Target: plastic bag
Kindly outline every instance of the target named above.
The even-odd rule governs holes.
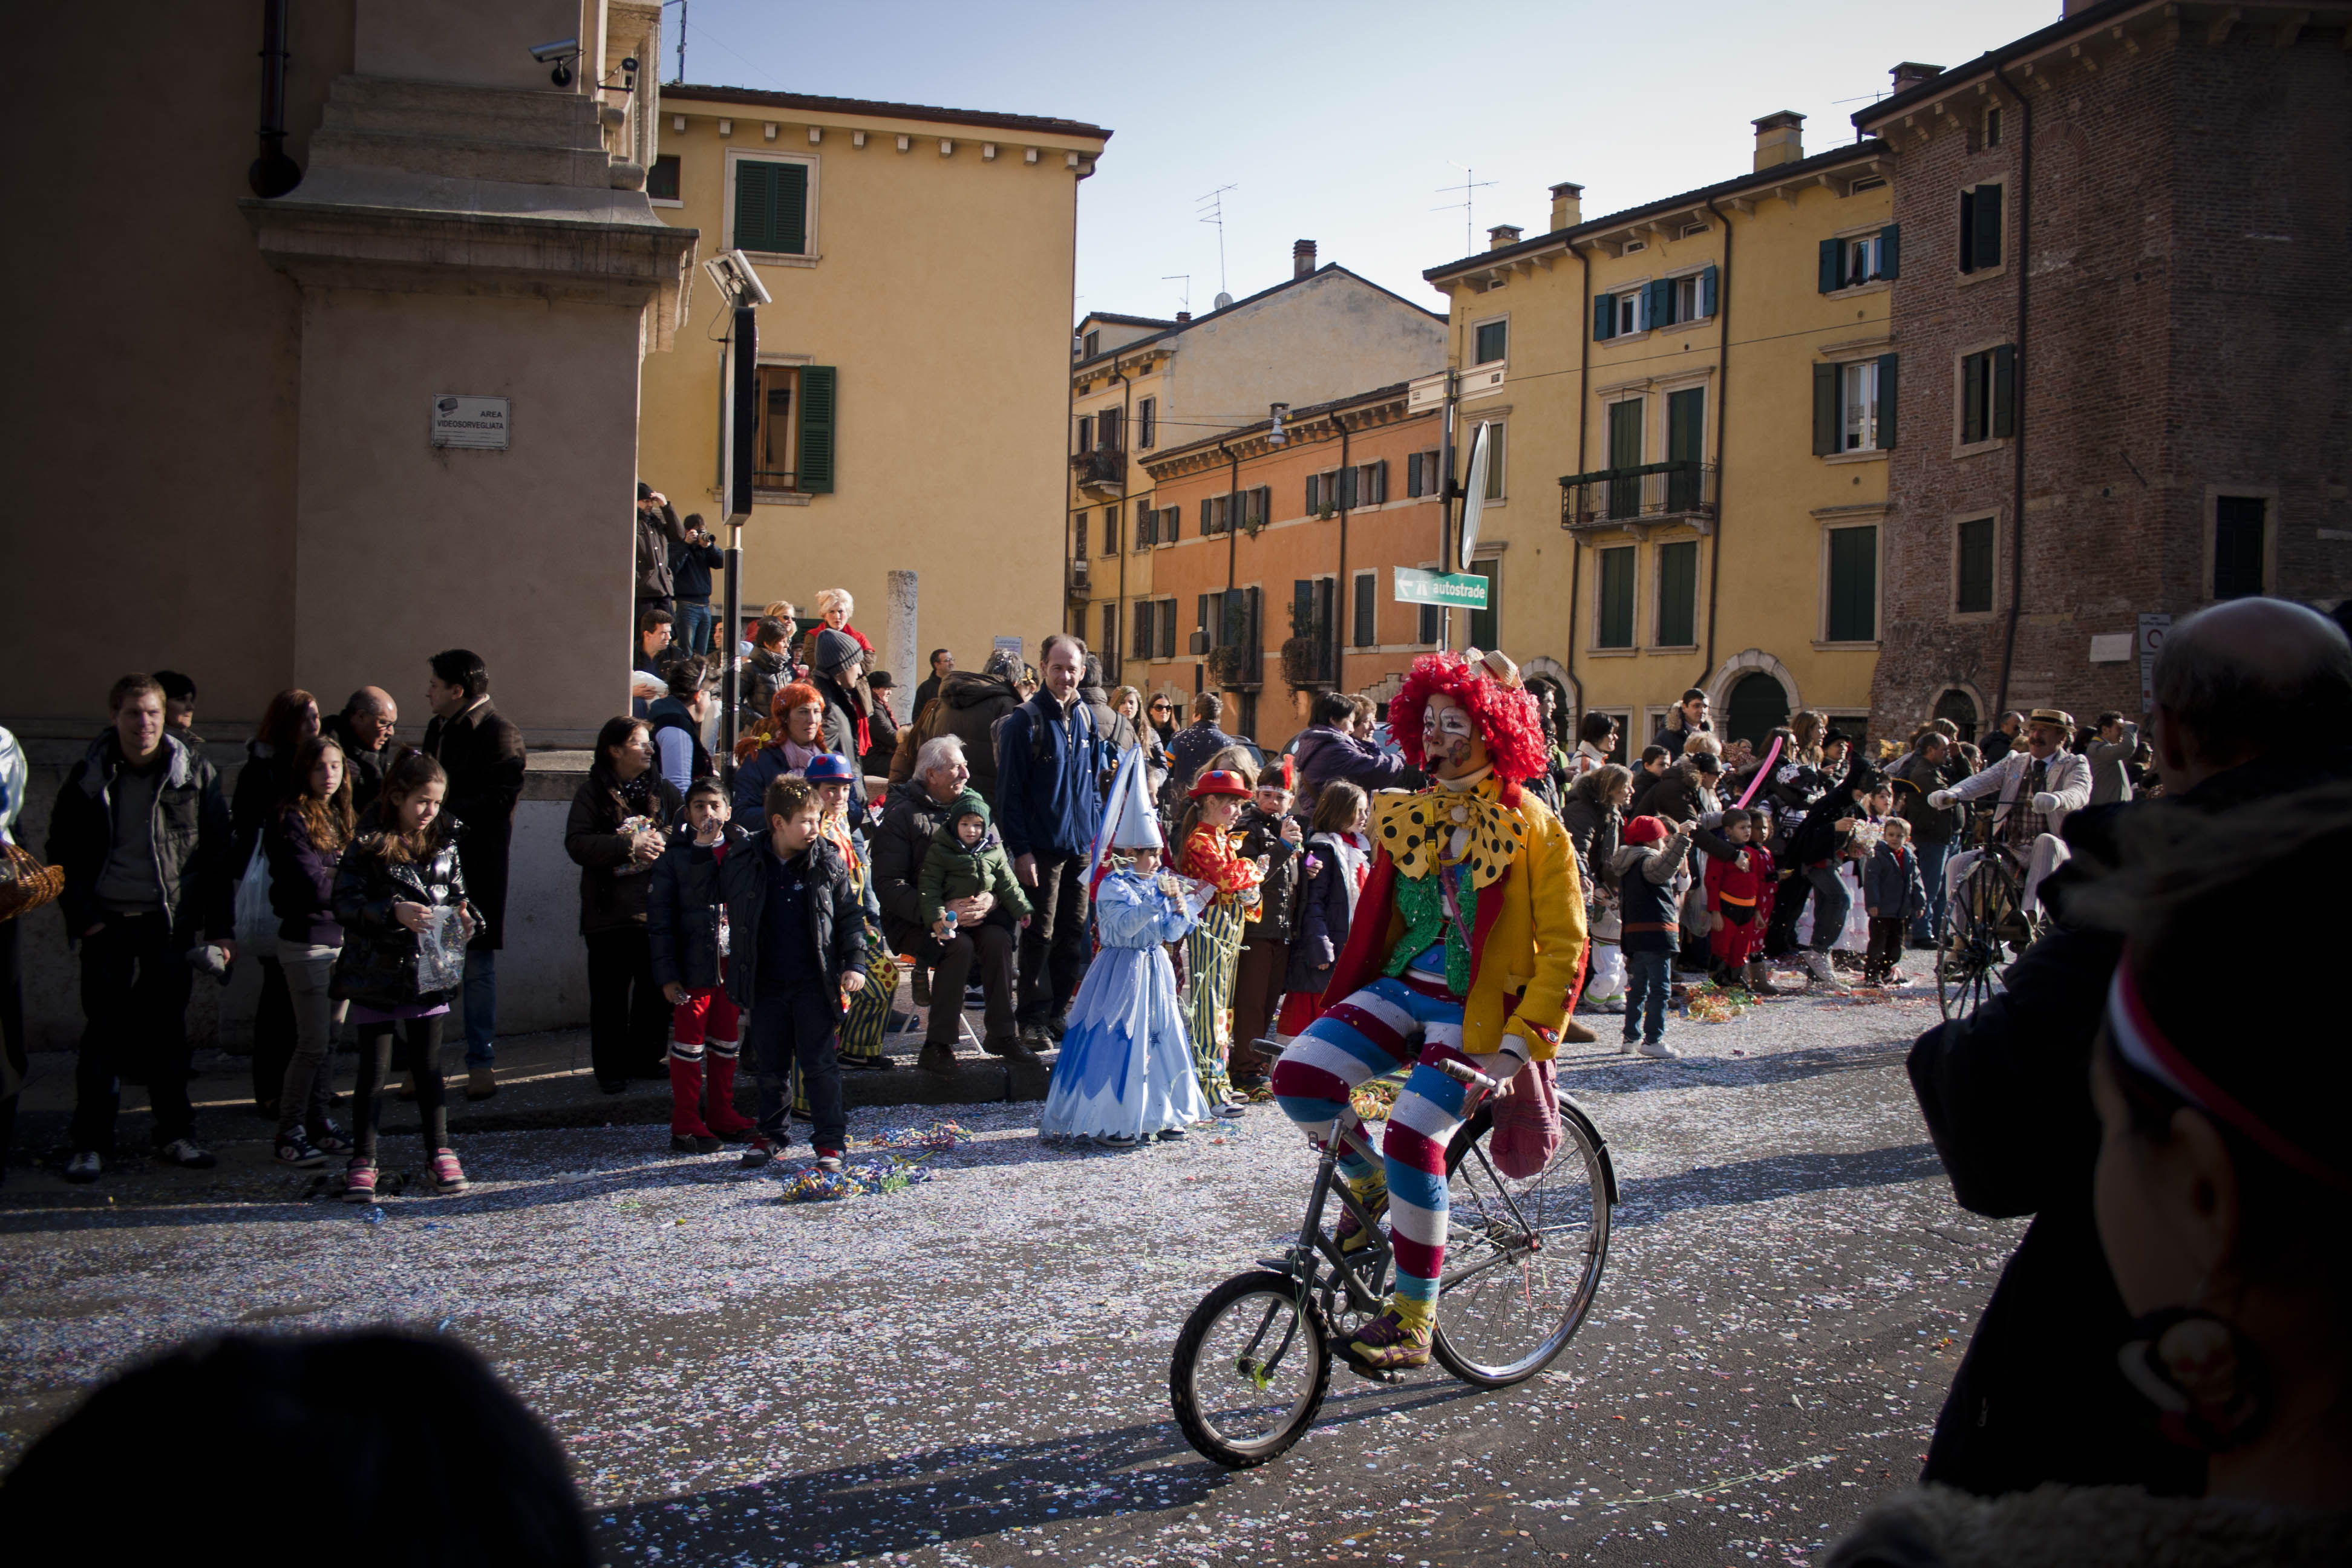
[[[1551,1061],[1531,1061],[1507,1081],[1493,1105],[1489,1151],[1497,1170],[1512,1180],[1528,1180],[1543,1172],[1564,1139],[1559,1113]]]
[[[233,937],[240,950],[258,954],[274,953],[279,923],[271,905],[269,868],[262,838],[257,837],[254,851],[238,884],[235,899]]]
[[[421,997],[433,994],[454,992],[463,987],[467,937],[463,920],[463,906],[443,905],[430,908],[425,930],[416,934],[415,982],[416,994]]]

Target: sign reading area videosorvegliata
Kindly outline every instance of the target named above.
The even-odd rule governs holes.
[[[436,447],[504,450],[509,446],[509,401],[507,397],[446,394],[434,396],[431,408],[431,444]]]
[[[1394,597],[1397,602],[1475,609],[1487,608],[1488,579],[1482,574],[1442,574],[1424,570],[1395,566]]]

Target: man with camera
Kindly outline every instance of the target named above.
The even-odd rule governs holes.
[[[725,556],[698,512],[684,519],[686,542],[670,545],[668,554],[676,607],[677,642],[694,657],[705,657],[712,650],[713,625],[710,603],[713,570],[724,570]]]

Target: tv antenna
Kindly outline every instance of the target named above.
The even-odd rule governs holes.
[[[1181,280],[1185,286],[1181,293],[1182,302],[1181,308],[1186,314],[1190,313],[1189,287],[1192,274],[1182,275],[1162,275],[1161,280]]]
[[[685,68],[688,0],[663,0],[664,7],[672,3],[677,4],[680,13],[676,49],[677,57],[677,82],[682,84],[686,81]]]
[[[1235,182],[1220,187],[1199,199],[1199,222],[1214,226],[1218,236],[1220,271],[1220,294],[1226,293],[1226,274],[1224,236],[1224,223],[1222,212],[1222,196],[1223,193],[1238,187]]]
[[[1496,181],[1475,182],[1474,171],[1470,166],[1447,159],[1449,165],[1463,171],[1466,179],[1459,185],[1438,188],[1437,195],[1459,191],[1464,198],[1461,202],[1446,204],[1430,210],[1436,211],[1452,210],[1457,207],[1465,211],[1465,233],[1464,254],[1468,256],[1475,247],[1475,189],[1494,185]]]

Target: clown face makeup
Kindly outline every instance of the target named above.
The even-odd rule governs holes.
[[[1462,777],[1488,766],[1487,749],[1470,711],[1451,696],[1437,692],[1429,698],[1423,710],[1422,741],[1425,771],[1439,778]]]

